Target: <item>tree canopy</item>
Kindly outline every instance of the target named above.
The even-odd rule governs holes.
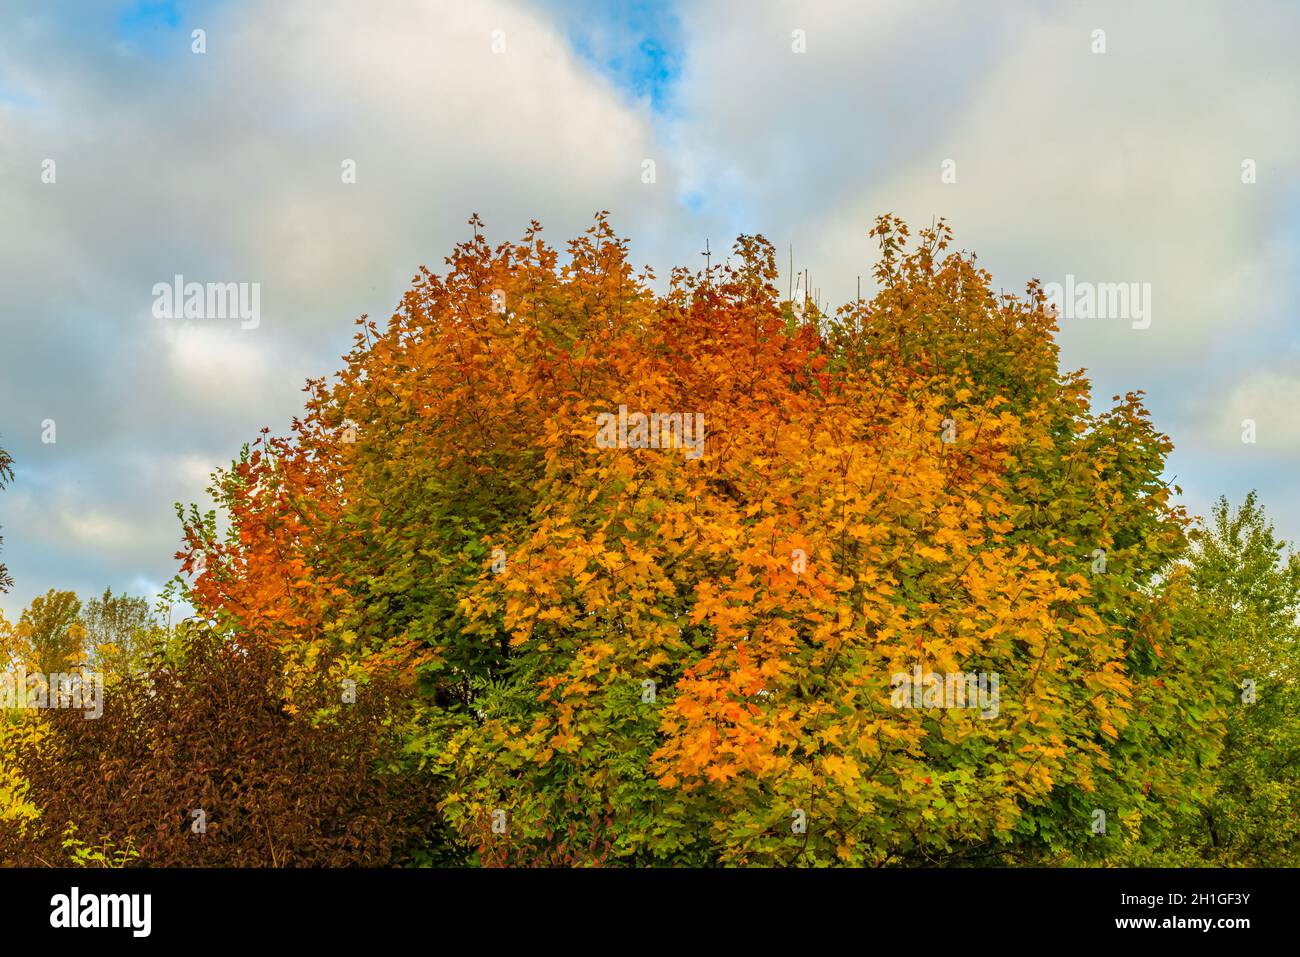
[[[946,224],[918,233],[891,216],[876,222],[878,295],[828,314],[778,296],[774,248],[760,236],[740,237],[725,264],[675,272],[661,295],[603,216],[561,256],[542,241],[535,223],[520,242],[490,247],[478,230],[450,256],[445,277],[423,269],[386,328],[365,319],[337,380],[309,382],[307,410],[288,437],[261,436],[214,486],[231,524],[218,536],[215,514],[185,516],[193,601],[205,616],[283,645],[304,666],[342,656],[375,673],[394,669],[414,684],[425,729],[416,746],[448,788],[442,807],[466,839],[482,842],[492,815],[506,811],[514,853],[544,855],[557,839],[608,841],[610,859],[636,863],[909,863],[1085,859],[1119,852],[1125,839],[1166,830],[1203,794],[1198,768],[1214,759],[1232,690],[1185,568],[1188,519],[1161,478],[1170,446],[1133,392],[1096,413],[1084,375],[1059,372],[1054,322],[1037,283],[1021,297],[998,294],[972,255],[953,251]],[[996,675],[998,711],[894,707],[890,688],[897,675]],[[674,415],[703,423],[703,453],[646,436],[646,429]],[[615,413],[635,422],[612,449],[596,435]],[[1113,825],[1095,832],[1097,810]]]
[[[489,246],[477,216],[440,275],[422,268],[386,325],[363,318],[338,376],[308,381],[305,408],[286,436],[265,431],[212,479],[216,509],[182,508],[181,590],[196,618],[164,625],[141,600],[108,592],[86,603],[52,588],[3,633],[12,658],[51,671],[78,666],[107,671],[113,690],[92,730],[77,714],[23,712],[0,723],[0,850],[13,859],[110,863],[608,865],[1296,864],[1300,722],[1295,659],[1300,561],[1275,535],[1254,495],[1194,522],[1163,477],[1172,442],[1152,422],[1137,391],[1098,402],[1083,372],[1061,370],[1054,318],[1039,283],[1005,295],[941,222],[916,234],[892,215],[876,221],[875,294],[827,313],[804,297],[781,298],[773,247],[761,236],[740,236],[725,261],[659,278],[630,264],[627,245],[603,214],[561,252],[546,244],[534,222],[519,242]],[[211,814],[211,834],[186,827],[195,808]]]

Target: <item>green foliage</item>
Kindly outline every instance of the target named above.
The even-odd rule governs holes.
[[[77,825],[70,821],[63,834],[62,847],[70,864],[77,867],[123,868],[139,858],[139,853],[134,846],[134,839],[128,838],[125,846],[118,848],[106,841],[92,846],[77,836]]]
[[[101,597],[91,599],[82,606],[80,621],[85,637],[87,668],[115,677],[133,673],[144,667],[164,633],[153,614],[146,599],[127,595],[115,595],[107,587]]]
[[[1205,632],[1212,636],[1212,655],[1224,666],[1214,685],[1206,687],[1207,697],[1226,703],[1227,719],[1219,755],[1191,751],[1203,778],[1196,792],[1177,804],[1174,833],[1163,844],[1135,847],[1129,859],[1141,864],[1239,866],[1300,866],[1300,626],[1300,557],[1277,537],[1253,491],[1236,510],[1222,497],[1216,504],[1189,563],[1192,581],[1206,612]]]

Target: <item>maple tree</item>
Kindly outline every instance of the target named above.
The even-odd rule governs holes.
[[[189,598],[202,615],[273,644],[291,661],[284,694],[320,664],[405,680],[413,701],[408,747],[419,767],[446,785],[441,810],[483,860],[563,859],[571,863],[950,863],[991,859],[1061,861],[1119,854],[1136,836],[1155,841],[1202,792],[1201,766],[1214,758],[1230,687],[1183,569],[1188,520],[1160,478],[1170,441],[1154,429],[1136,392],[1095,413],[1084,375],[1059,372],[1054,322],[1037,283],[1022,297],[997,295],[973,256],[952,252],[944,223],[918,234],[891,216],[876,222],[878,295],[828,314],[778,297],[773,249],[761,236],[740,237],[725,265],[675,270],[661,295],[603,216],[560,257],[533,224],[520,242],[490,247],[479,232],[455,249],[444,277],[422,269],[386,328],[365,317],[337,380],[311,380],[305,412],[285,438],[264,434],[213,481],[226,530],[213,512],[184,511]],[[998,675],[998,714],[891,706],[892,676],[920,672]],[[622,408],[704,418],[703,456],[672,447],[602,448],[597,422]],[[1097,809],[1123,825],[1092,833]]]

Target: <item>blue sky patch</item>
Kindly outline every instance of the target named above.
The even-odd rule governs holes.
[[[681,27],[673,4],[646,0],[617,4],[579,0],[551,0],[548,4],[558,15],[570,44],[579,57],[634,99],[648,99],[653,109],[663,113],[669,106],[672,88],[681,73],[682,42]]]
[[[162,54],[166,48],[178,42],[174,35],[180,26],[181,16],[178,0],[140,0],[127,6],[117,20],[117,31],[119,39],[134,48]]]

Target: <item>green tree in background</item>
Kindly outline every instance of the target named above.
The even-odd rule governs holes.
[[[1279,541],[1253,491],[1235,511],[1221,496],[1191,562],[1195,587],[1214,609],[1220,636],[1220,650],[1231,670],[1237,702],[1230,714],[1216,778],[1217,788],[1186,837],[1206,865],[1295,866],[1300,859],[1300,698],[1297,612],[1300,608],[1300,557],[1285,542]]]
[[[143,598],[126,595],[115,595],[107,587],[102,596],[86,602],[81,613],[80,621],[85,633],[85,645],[89,661],[94,669],[116,675],[125,675],[140,670],[156,639],[158,629],[147,600]]]

